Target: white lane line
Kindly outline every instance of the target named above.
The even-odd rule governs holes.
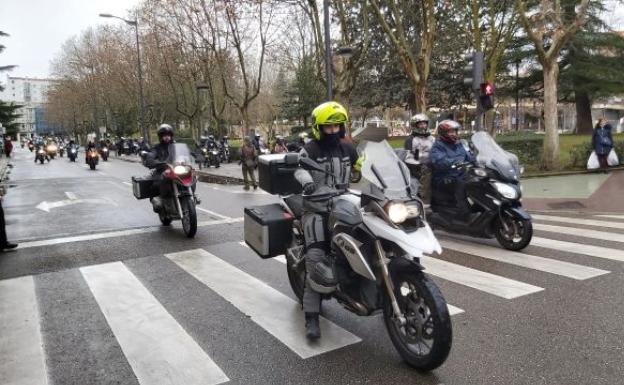
[[[270,194],[261,189],[253,190],[246,190],[240,191],[229,189],[225,189],[217,187],[212,187],[213,190],[225,192],[233,194],[249,194],[258,195],[256,194],[265,195],[270,195]]]
[[[606,228],[624,229],[624,223],[620,222],[606,221],[602,221],[587,219],[566,217],[545,215],[535,214],[531,214],[532,218],[541,221],[547,221],[561,223],[594,226]]]
[[[272,258],[270,258],[281,263],[286,264],[286,260],[285,255],[282,254]],[[245,241],[240,241],[239,244],[244,247],[248,249],[253,251],[246,243]]]
[[[583,280],[609,273],[609,271],[557,260],[502,249],[484,245],[477,245],[465,242],[454,241],[445,239],[441,241],[442,247],[464,253],[478,256],[484,258],[527,268],[545,272],[579,280]]]
[[[362,341],[358,337],[321,316],[321,328],[323,332],[323,338],[312,344],[306,339],[303,324],[303,314],[298,303],[289,297],[274,289],[265,283],[238,269],[203,249],[199,249],[165,255],[187,272],[231,303],[253,321],[272,335],[300,357],[304,359]]]
[[[452,305],[448,304],[447,303],[448,310],[449,308],[449,313],[451,316],[459,314],[464,313],[464,310]],[[283,264],[287,264],[286,258],[284,255],[280,255],[273,258],[272,259],[277,261]],[[252,249],[243,241],[242,240],[239,244],[245,247],[250,250]]]
[[[128,185],[128,186],[132,186],[132,183],[124,181],[121,183]]]
[[[34,284],[34,280],[32,276],[16,278],[0,281],[0,382],[4,384],[24,385],[37,384],[48,384],[40,327],[40,320]]]
[[[76,193],[70,192],[65,192],[65,196],[66,195],[68,199],[73,200],[74,200],[78,199],[76,195],[74,194]]]
[[[534,236],[531,240],[531,246],[534,246],[551,249],[566,252],[591,256],[615,261],[624,262],[624,250],[615,249],[597,246],[556,240],[538,237]]]
[[[624,215],[594,215],[597,217],[607,218],[614,219],[620,219],[624,220]]]
[[[558,233],[566,235],[576,236],[596,239],[615,242],[624,243],[624,234],[612,233],[586,229],[581,228],[567,227],[549,225],[534,223],[533,226],[534,230],[539,230],[549,232]]]
[[[114,231],[82,235],[33,241],[20,243],[18,249],[37,247],[70,243],[102,239],[112,238],[157,232],[161,230],[163,226],[157,226],[155,227],[148,227],[144,228]],[[200,227],[241,222],[242,222],[244,218],[241,217],[237,218],[232,218],[209,221],[198,222],[198,227]]]
[[[210,210],[209,210],[196,206],[196,209],[209,214],[218,218],[223,219],[228,219],[229,217],[223,215]]]
[[[425,268],[425,273],[462,285],[504,298],[511,299],[537,292],[544,290],[543,288],[499,276],[489,273],[466,267],[442,260],[430,257],[421,257],[421,263]]]
[[[140,384],[218,384],[230,380],[223,372],[156,299],[126,267],[122,262],[111,263],[80,268],[82,274],[122,349]]]

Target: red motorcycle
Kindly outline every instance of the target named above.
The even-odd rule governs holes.
[[[161,183],[165,183],[165,188],[154,188],[154,177],[141,178],[137,177],[132,178],[134,195],[138,199],[150,198],[154,210],[159,216],[161,223],[166,226],[171,224],[172,220],[182,220],[183,231],[187,237],[193,238],[197,230],[197,223],[196,204],[200,203],[194,192],[197,181],[196,172],[191,165],[192,159],[187,144],[174,143],[169,146],[169,157],[163,167]],[[141,156],[145,159],[147,152],[142,152]],[[160,191],[167,191],[166,196],[161,195]]]

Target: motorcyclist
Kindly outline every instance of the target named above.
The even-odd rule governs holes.
[[[288,149],[286,145],[282,136],[278,135],[277,137],[276,135],[276,143],[273,150],[273,153],[279,154],[280,153],[284,153],[288,152]]]
[[[158,145],[153,146],[151,150],[145,157],[144,165],[150,169],[154,170],[152,174],[154,182],[154,188],[159,190],[159,195],[151,199],[156,212],[162,207],[162,197],[168,196],[171,192],[167,183],[164,183],[164,178],[162,174],[166,167],[166,162],[169,157],[169,145],[173,143],[174,131],[171,125],[167,124],[161,124],[157,130],[157,134],[159,141]]]
[[[412,135],[407,139],[412,141],[409,147],[409,153],[406,162],[408,166],[417,162],[418,166],[410,169],[415,171],[415,177],[417,177],[420,183],[420,194],[424,201],[429,203],[431,195],[431,176],[430,155],[431,149],[434,143],[434,139],[429,130],[429,119],[426,114],[422,113],[413,116],[410,120],[410,125],[412,129]]]
[[[216,148],[218,148],[214,135],[209,135],[205,145],[208,150],[218,149]]]
[[[463,145],[458,140],[458,132],[461,126],[458,122],[451,120],[445,120],[440,122],[437,129],[438,135],[440,140],[436,140],[431,150],[430,158],[431,158],[433,174],[433,188],[435,197],[437,191],[444,192],[455,197],[456,203],[461,212],[460,215],[466,218],[470,215],[470,208],[466,199],[466,192],[464,171],[454,167],[459,164],[468,162],[473,163],[475,160],[474,156],[465,149]]]
[[[348,121],[348,114],[346,109],[337,102],[326,102],[315,108],[312,113],[314,140],[308,142],[300,152],[300,156],[309,158],[315,161],[323,168],[337,177],[333,177],[319,171],[299,169],[295,172],[295,177],[303,188],[304,196],[312,194],[319,188],[345,188],[349,183],[351,168],[357,161],[358,155],[356,150],[352,144],[342,141],[346,131],[345,126]],[[304,213],[302,219],[306,249],[305,259],[307,275],[303,298],[303,309],[305,313],[306,336],[310,339],[318,339],[320,335],[319,316],[322,293],[327,293],[333,291],[337,283],[333,263],[328,256],[329,246],[329,241],[326,236],[330,202],[313,202],[304,198]]]
[[[149,146],[145,140],[144,137],[140,137],[138,143],[138,148],[139,152],[144,151],[149,152],[150,150]]]
[[[89,141],[85,149],[85,162],[88,163],[88,154],[91,149],[95,149],[97,150],[96,144],[95,144],[94,140],[89,140]]]

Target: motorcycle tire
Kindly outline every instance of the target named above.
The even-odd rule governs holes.
[[[362,175],[360,171],[353,171],[351,172],[350,181],[352,183],[357,183],[361,181]]]
[[[94,162],[90,162],[89,165],[91,170],[95,170],[96,168],[96,164]]]
[[[197,217],[195,203],[190,196],[185,196],[180,198],[180,202],[182,210],[182,224],[183,230],[185,234],[188,238],[192,238],[195,236],[197,229]]]
[[[495,227],[494,231],[496,239],[503,248],[514,251],[518,251],[523,249],[528,246],[532,238],[533,232],[532,223],[530,219],[508,218],[514,222],[508,224],[512,224],[515,228],[514,235],[510,237],[510,235],[506,233],[500,218],[495,223]]]
[[[168,226],[171,224],[172,220],[172,219],[164,214],[165,213],[160,212],[159,214],[159,218],[163,226]]]
[[[44,158],[40,158],[40,164],[44,164],[45,160]]]
[[[406,363],[418,371],[427,372],[435,369],[444,363],[448,356],[452,345],[452,325],[446,302],[437,286],[423,272],[403,271],[394,275],[393,280],[397,302],[407,322],[405,326],[401,326],[395,318],[390,299],[385,295],[384,307],[383,311],[385,324],[392,343]],[[426,344],[427,339],[433,341]],[[427,348],[429,348],[428,352],[424,352]]]
[[[291,258],[287,252],[286,261],[287,273],[290,285],[293,292],[298,299],[301,305],[303,302],[303,298],[305,285],[306,275],[305,261],[303,259],[296,267],[295,265],[296,261]],[[294,241],[291,246],[292,247],[298,246]]]

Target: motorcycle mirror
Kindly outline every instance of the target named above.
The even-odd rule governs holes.
[[[285,164],[288,165],[297,165],[299,162],[299,154],[295,153],[289,153],[285,155]]]

